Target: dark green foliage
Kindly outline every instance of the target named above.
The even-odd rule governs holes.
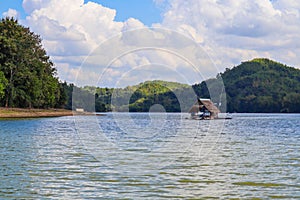
[[[1,100],[1,106],[12,107],[28,107],[45,108],[58,106],[60,107],[64,97],[58,80],[55,76],[56,74],[56,70],[53,65],[42,46],[40,37],[21,25],[18,24],[18,21],[12,18],[6,18],[0,20],[0,71],[2,71],[7,82],[5,89],[5,98]]]
[[[64,83],[60,83],[60,89],[61,97],[57,103],[57,107],[66,108],[64,109],[72,110],[72,95],[74,84],[69,84],[66,82],[62,82]]]
[[[105,88],[98,88],[96,89],[95,100],[95,110],[98,112],[108,112],[112,111],[111,104],[111,100],[112,94],[114,90],[113,89]]]
[[[1,70],[0,72],[0,100],[4,97],[5,93],[5,89],[8,83],[7,79],[5,77],[3,72]]]
[[[114,89],[107,89],[109,88],[102,89],[98,88],[96,95],[96,110],[107,111],[118,111],[122,112],[126,111],[133,112],[144,112],[155,111],[155,105],[158,104],[162,106],[165,111],[170,112],[179,112],[183,109],[188,110],[187,106],[183,107],[183,102],[180,102],[180,95],[186,95],[183,97],[189,97],[187,99],[191,96],[188,93],[190,87],[187,85],[174,82],[171,82],[156,80],[154,81],[147,81],[138,85],[133,86],[129,86],[123,89],[118,88]],[[190,98],[194,98],[193,96]]]
[[[187,85],[173,82],[159,81],[147,81],[141,84],[124,88],[103,88],[87,86],[80,88],[72,85],[73,94],[70,87],[66,83],[62,84],[65,89],[67,97],[67,109],[76,108],[83,108],[87,111],[106,112],[114,111],[123,112],[142,112],[157,111],[155,105],[158,104],[162,106],[166,112],[178,112],[183,111],[187,112],[196,99],[191,87]]]
[[[139,85],[139,87],[135,90],[130,99],[129,104],[129,111],[132,112],[149,112],[152,106],[158,104],[164,107],[165,111],[168,112],[180,112],[180,104],[176,96],[168,86],[167,88],[167,84],[163,84],[163,82],[154,81],[152,82],[148,81],[144,83]],[[176,84],[172,84],[173,87],[174,86]]]

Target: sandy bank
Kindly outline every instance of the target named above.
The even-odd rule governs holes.
[[[30,109],[12,108],[0,108],[0,118],[28,118],[47,117],[53,117],[68,116],[72,116],[73,114],[74,113],[70,110],[60,109]]]

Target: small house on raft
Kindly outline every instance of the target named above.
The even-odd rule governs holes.
[[[197,100],[194,105],[193,105],[189,111],[190,114],[191,112],[191,118],[194,119],[217,119],[220,112],[220,111],[214,104],[210,99],[207,99],[197,98]]]

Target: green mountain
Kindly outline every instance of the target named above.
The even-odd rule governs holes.
[[[158,80],[154,81],[147,81],[134,86],[130,86],[123,89],[118,89],[114,90],[112,101],[112,106],[113,110],[118,111],[141,112],[149,112],[150,108],[153,111],[163,111],[160,109],[155,109],[154,105],[158,104],[164,107],[164,110],[168,112],[180,112],[182,108],[182,102],[180,102],[180,96],[189,91],[193,91],[189,85],[175,82],[170,82]],[[187,89],[190,88],[190,90]]]
[[[218,78],[222,77],[227,95],[227,112],[235,112],[274,113],[285,112],[300,113],[300,70],[282,64],[265,58],[259,58],[244,62],[237,66],[226,70],[225,72],[220,74],[215,78],[194,86],[199,95],[208,97],[206,82],[213,82],[218,80]]]
[[[149,81],[124,88],[97,88],[93,87],[75,88],[79,92],[83,99],[91,99],[95,98],[96,111],[101,112],[113,111],[126,112],[141,112],[156,111],[177,112],[187,112],[195,101],[197,96],[204,98],[210,98],[219,105],[220,101],[226,100],[226,104],[222,103],[220,108],[223,112],[270,113],[288,112],[289,113],[300,113],[300,70],[265,58],[258,58],[240,64],[217,75],[216,77],[191,86],[184,84],[174,82],[158,81]],[[87,109],[85,110],[93,110],[87,100],[76,102],[74,104]],[[159,107],[155,107],[156,104],[163,106],[164,110]],[[223,91],[227,95],[219,96]]]

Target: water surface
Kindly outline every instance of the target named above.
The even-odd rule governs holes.
[[[37,119],[11,120],[0,120],[0,199],[133,199],[170,199],[223,198],[294,199],[300,199],[300,158],[299,154],[300,144],[300,115],[294,114],[234,114],[233,119],[222,122],[187,120],[188,115],[174,114],[156,114],[141,113],[137,114],[109,114],[105,116],[68,117]]]

